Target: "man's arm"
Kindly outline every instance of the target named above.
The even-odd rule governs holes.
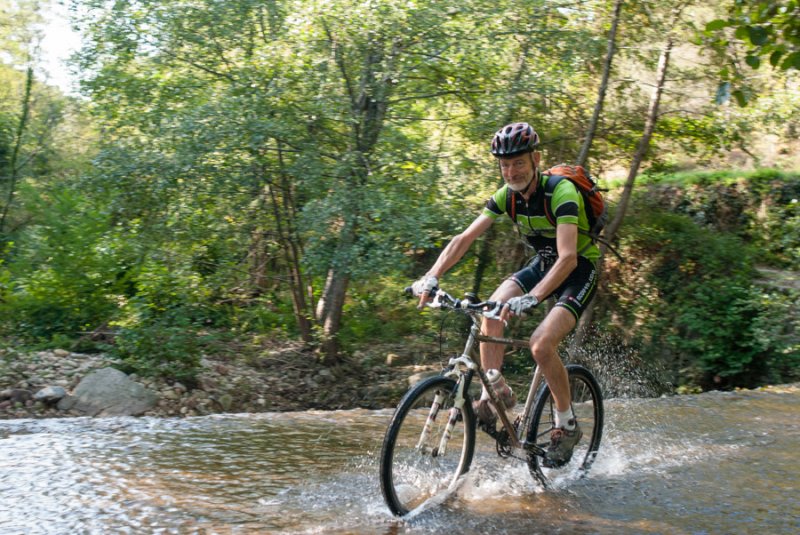
[[[530,293],[540,301],[544,299],[557,289],[567,278],[577,266],[578,260],[577,248],[578,234],[578,227],[576,224],[565,223],[556,225],[556,234],[558,257],[555,263],[545,276],[534,288]]]
[[[458,235],[454,237],[442,252],[433,266],[426,275],[439,278],[445,274],[448,270],[460,260],[469,249],[473,242],[487,230],[495,220],[483,214],[477,217],[468,228]]]

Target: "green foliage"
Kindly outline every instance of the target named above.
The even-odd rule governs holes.
[[[720,171],[662,174],[650,174],[643,176],[641,182],[649,186],[646,195],[658,197],[661,208],[689,216],[698,224],[721,231],[733,232],[751,244],[757,252],[756,263],[800,270],[800,259],[798,253],[800,226],[798,222],[798,200],[800,196],[800,177],[797,173],[783,172],[772,169],[762,169],[750,172]]]
[[[40,217],[36,224],[30,225],[23,244],[14,245],[7,250],[3,281],[0,285],[0,329],[43,343],[58,334],[76,337],[97,327],[114,314],[120,281],[118,260],[102,240],[109,226],[106,217],[73,192],[63,191],[56,196],[42,195],[28,187],[24,192],[26,205]]]
[[[635,264],[612,283],[611,291],[617,301],[611,308],[628,319],[624,321],[639,324],[634,336],[645,343],[646,350],[674,363],[673,372],[678,382],[705,388],[752,386],[771,380],[789,380],[794,376],[793,367],[797,360],[796,314],[776,315],[777,310],[791,308],[791,300],[757,286],[756,262],[762,259],[761,251],[743,242],[734,232],[725,232],[693,217],[663,211],[664,197],[651,188],[637,195],[636,211],[626,223],[626,255]],[[707,196],[704,207],[710,213],[714,212]]]
[[[184,311],[174,310],[168,314],[164,314],[153,317],[143,317],[137,323],[121,328],[116,336],[110,354],[120,359],[126,372],[132,372],[144,376],[159,376],[179,381],[188,386],[194,385],[200,361],[200,340],[196,327]]]
[[[499,181],[486,142],[500,124],[521,118],[536,123],[547,164],[575,159],[597,92],[611,3],[592,0],[575,6],[545,1],[386,2],[354,0],[253,2],[249,0],[114,2],[87,0],[79,12],[86,39],[79,60],[85,104],[69,101],[35,82],[30,121],[20,146],[24,162],[0,260],[0,329],[40,343],[61,345],[90,330],[117,330],[114,352],[138,373],[192,378],[207,329],[243,338],[298,336],[320,297],[330,272],[348,284],[339,339],[349,351],[377,341],[402,343],[419,332],[435,345],[450,328],[435,311],[419,312],[399,295],[403,287],[427,270],[446,243],[476,215]],[[770,171],[748,177],[714,172],[701,175],[652,178],[670,200],[659,204],[682,216],[673,221],[637,198],[656,220],[644,220],[626,244],[649,262],[640,272],[626,272],[639,296],[619,287],[619,314],[647,340],[678,355],[694,383],[711,384],[717,374],[730,384],[745,382],[743,376],[786,377],[794,327],[769,321],[747,322],[775,311],[789,314],[792,300],[785,293],[753,289],[752,266],[757,262],[797,270],[799,233],[796,183]],[[663,171],[678,169],[687,160],[713,164],[732,149],[750,151],[764,133],[794,140],[800,105],[791,77],[773,74],[760,80],[760,101],[744,110],[711,108],[706,77],[714,68],[692,62],[671,75],[648,164]],[[684,32],[683,24],[668,26],[676,2],[654,4],[626,3],[622,25],[638,31],[620,33],[618,55],[592,156],[598,168],[626,165],[640,137],[659,43],[667,32]],[[8,156],[14,145],[24,76],[15,66],[1,64],[0,73],[0,206],[8,197]],[[493,258],[482,275],[484,293],[517,268],[524,255],[508,222],[493,227]],[[444,285],[454,293],[472,289],[480,241],[447,275]],[[31,31],[23,12],[13,27],[0,24],[0,39],[18,64]],[[770,37],[756,32],[741,35],[755,46],[768,46]],[[446,335],[446,351],[458,351],[461,337]],[[707,317],[723,308],[727,317],[713,324]],[[34,2],[13,2],[22,11],[34,12]],[[523,369],[530,361],[523,355],[508,364]],[[308,341],[314,343],[321,327],[314,325]]]
[[[763,0],[755,2],[740,0],[734,0],[731,4],[730,10],[727,18],[716,19],[708,23],[703,34],[710,44],[724,55],[730,55],[729,47],[732,41],[742,43],[745,50],[744,62],[752,69],[757,69],[767,60],[772,67],[785,71],[790,70],[800,70],[800,20],[797,15],[800,4],[795,0]],[[716,99],[720,104],[733,96],[741,107],[747,105],[754,95],[753,89],[746,85],[734,87],[731,80],[740,82],[743,78],[738,61],[734,55],[721,71],[722,78],[727,80],[721,83]]]

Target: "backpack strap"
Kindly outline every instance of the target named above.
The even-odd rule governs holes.
[[[559,183],[567,177],[556,175],[542,174],[548,178],[544,186],[545,186],[545,198],[544,207],[545,215],[548,221],[553,227],[557,226],[555,215],[553,214],[551,205],[554,192]]]

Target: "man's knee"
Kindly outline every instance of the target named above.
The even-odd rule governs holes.
[[[534,358],[538,363],[540,363],[557,356],[557,349],[559,344],[567,335],[571,331],[575,324],[575,319],[567,310],[560,307],[555,307],[533,333],[530,338],[529,344]]]
[[[530,336],[529,343],[532,355],[535,361],[540,364],[553,357],[556,353],[556,349],[558,342],[554,340],[550,333],[544,330],[538,329]]]

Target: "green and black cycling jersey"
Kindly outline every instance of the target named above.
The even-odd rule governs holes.
[[[529,201],[525,201],[522,195],[514,192],[506,185],[497,190],[486,203],[483,214],[494,219],[506,212],[532,247],[544,258],[557,258],[556,235],[555,227],[550,224],[545,214],[545,185],[550,176],[540,174],[538,187]],[[551,208],[557,223],[577,224],[579,229],[577,248],[578,254],[595,263],[600,255],[600,250],[588,235],[589,225],[583,198],[570,180],[561,180],[557,185],[550,200]]]

